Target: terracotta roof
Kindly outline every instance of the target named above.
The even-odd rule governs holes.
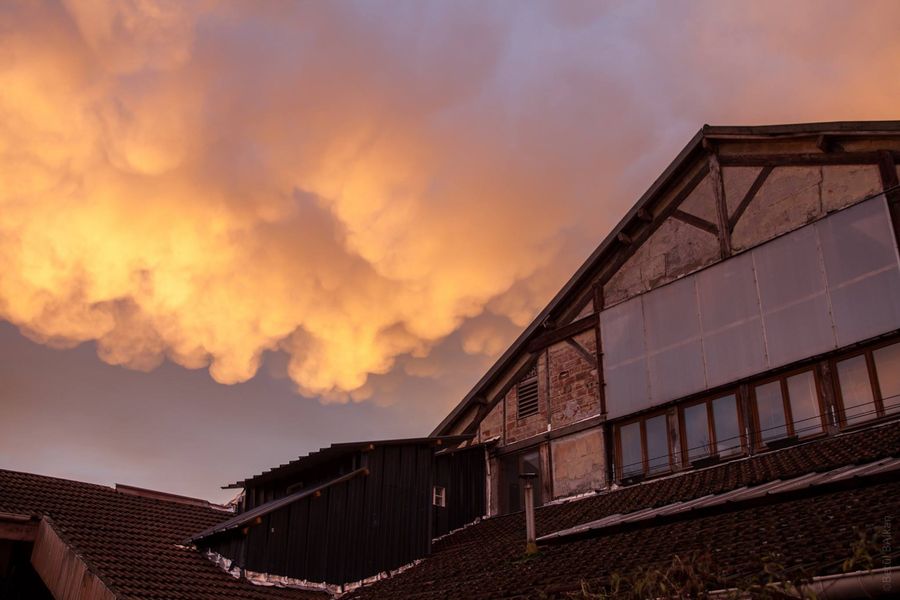
[[[102,580],[119,598],[173,600],[229,599],[252,600],[328,598],[328,594],[301,590],[258,586],[234,578],[220,569],[197,551],[180,545],[183,540],[198,531],[230,518],[231,514],[214,508],[118,492],[109,487],[18,472],[0,470],[0,512],[49,517],[54,527],[86,564],[91,572]]]
[[[677,514],[605,529],[588,538],[543,545],[537,558],[524,560],[524,516],[520,513],[487,519],[435,542],[433,555],[408,571],[356,591],[351,598],[521,598],[562,596],[579,589],[583,580],[595,585],[606,580],[614,572],[625,574],[641,566],[668,565],[676,554],[684,559],[695,553],[709,553],[718,569],[735,576],[760,573],[763,554],[778,553],[786,566],[802,566],[818,575],[840,572],[842,561],[852,555],[852,546],[858,539],[857,529],[881,526],[886,516],[900,514],[900,485],[896,472],[850,479],[828,486],[816,486],[778,495],[757,497],[751,501],[711,507],[704,511]],[[900,422],[893,422],[711,467],[638,484],[578,500],[543,507],[536,510],[537,534],[542,536],[619,513],[624,514],[769,482],[900,455]],[[894,555],[900,555],[900,548],[892,548]]]

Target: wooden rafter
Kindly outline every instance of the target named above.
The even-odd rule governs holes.
[[[879,160],[878,165],[883,187],[888,204],[896,241],[900,246],[900,177],[898,177],[896,162],[896,156],[890,152],[882,150],[879,154]]]
[[[728,227],[727,205],[725,196],[723,179],[719,159],[717,154],[711,153],[708,158],[709,166],[709,173],[714,193],[717,222],[716,232],[720,243],[720,256],[724,259],[732,254],[730,231]]]
[[[728,226],[730,232],[733,232],[735,226],[757,193],[773,170],[774,166],[769,165],[762,168],[746,193],[732,215],[729,217]]]
[[[538,352],[547,347],[590,329],[596,326],[598,319],[597,314],[594,313],[565,325],[547,332],[536,338],[529,344],[528,349],[531,352]]]
[[[719,165],[726,166],[764,167],[769,166],[806,166],[879,164],[879,151],[870,152],[846,152],[803,154],[724,154],[719,156]],[[900,153],[896,151],[887,151],[896,159]]]
[[[575,340],[571,338],[568,338],[564,341],[571,347],[589,364],[595,368],[597,365],[597,357]]]
[[[677,208],[672,214],[672,218],[676,219],[690,225],[716,236],[718,235],[718,229],[715,224],[702,218],[681,210]]]

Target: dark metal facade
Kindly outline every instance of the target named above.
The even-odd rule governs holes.
[[[248,479],[243,511],[226,530],[200,534],[194,543],[235,561],[236,565],[251,571],[337,585],[353,582],[406,565],[429,554],[432,537],[484,515],[484,451],[482,446],[436,457],[440,442],[427,438],[404,443],[371,444],[347,449],[347,453],[337,453],[307,472],[291,468],[281,477],[277,470],[256,485]],[[433,487],[438,480],[448,490],[447,507],[433,512]]]

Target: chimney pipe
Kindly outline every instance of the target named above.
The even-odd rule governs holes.
[[[537,478],[537,473],[521,473],[520,478],[524,480],[524,498],[526,529],[526,545],[525,552],[526,556],[532,556],[538,554],[538,549],[536,541],[535,512],[533,486],[532,481]]]

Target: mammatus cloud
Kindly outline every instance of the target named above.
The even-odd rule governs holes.
[[[5,9],[0,67],[0,168],[3,184],[0,194],[0,314],[34,339],[62,347],[95,339],[102,360],[137,369],[153,369],[166,357],[189,368],[208,367],[215,380],[231,384],[254,376],[264,350],[282,349],[291,355],[288,372],[303,393],[326,396],[363,390],[368,374],[388,372],[398,354],[419,355],[548,259],[564,215],[541,208],[552,188],[545,175],[507,177],[522,169],[506,135],[473,137],[461,128],[489,89],[504,38],[490,14],[458,11],[431,24],[414,3],[394,15],[425,27],[376,28],[370,14],[326,5],[94,1],[57,4],[25,2]]]
[[[0,8],[0,316],[34,339],[62,348],[93,340],[103,361],[149,371],[166,358],[190,368],[208,367],[216,381],[231,383],[251,379],[269,349],[289,355],[286,371],[302,393],[335,400],[363,399],[373,392],[369,375],[389,373],[401,355],[412,374],[437,372],[425,359],[436,343],[459,330],[463,352],[498,355],[511,337],[508,321],[524,326],[599,238],[703,121],[760,122],[841,118],[886,118],[896,98],[898,81],[881,76],[897,58],[895,42],[870,53],[853,50],[887,40],[889,19],[875,20],[834,4],[813,13],[771,6],[747,13],[711,5],[654,9],[642,3],[551,3],[512,8],[496,4],[217,2],[75,0],[58,2],[13,1]],[[839,62],[829,70],[822,59],[822,38]],[[868,101],[836,79],[870,89]]]

